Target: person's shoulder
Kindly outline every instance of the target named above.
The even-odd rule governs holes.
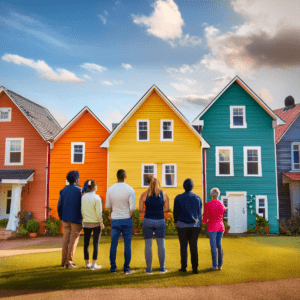
[[[198,195],[192,192],[191,191],[191,195],[199,200],[201,200],[201,197]]]
[[[101,197],[97,194],[95,194],[94,199],[98,201],[101,201]]]
[[[131,186],[126,183],[125,184],[126,188],[127,188],[132,192],[134,192],[134,190]]]

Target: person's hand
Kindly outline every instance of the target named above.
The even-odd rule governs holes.
[[[102,222],[100,225],[101,230],[105,229],[105,226]]]
[[[108,217],[109,220],[111,220],[111,213]]]

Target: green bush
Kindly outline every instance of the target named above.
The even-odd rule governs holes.
[[[109,218],[110,214],[110,210],[109,209],[105,209],[103,212],[102,217],[103,215],[103,222],[105,227],[102,231],[103,236],[104,235],[108,235],[110,233],[110,229],[111,223]]]
[[[60,234],[60,231],[61,221],[50,215],[47,219],[46,222],[45,227],[50,235],[56,235]]]
[[[24,236],[28,235],[28,232],[23,225],[20,225],[18,228],[18,234],[22,236]]]
[[[224,227],[226,228],[230,228],[230,226],[229,226],[227,221],[225,220],[223,220]]]
[[[257,213],[256,216],[256,220],[255,224],[260,230],[262,226],[263,228],[267,226],[268,225],[268,221],[263,217],[258,215]]]
[[[34,219],[33,219],[29,221],[28,221],[26,225],[26,230],[30,233],[37,233],[39,230],[40,226],[38,221]]]
[[[166,235],[176,235],[178,234],[176,226],[174,222],[174,219],[172,218],[167,218],[166,220],[165,218],[166,224]]]
[[[138,228],[141,232],[142,230],[142,224],[141,215],[139,211],[139,209],[136,209],[133,214],[132,216],[133,222],[133,227]]]
[[[295,235],[299,235],[300,233],[300,216],[297,214],[292,214],[292,216],[289,220],[281,219],[280,218],[279,225],[280,233],[286,235],[290,236]]]
[[[207,223],[203,224],[205,223],[201,223],[200,232],[201,235],[204,236],[208,237],[208,233],[207,232],[208,228],[208,224]]]
[[[247,231],[247,233],[256,233],[256,230],[253,228],[249,227]]]
[[[0,228],[6,228],[8,223],[8,219],[4,219],[0,220]]]

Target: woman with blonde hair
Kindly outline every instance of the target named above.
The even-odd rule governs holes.
[[[149,187],[147,193],[143,193],[140,198],[139,203],[139,211],[145,214],[143,222],[143,228],[145,243],[145,256],[147,268],[145,271],[148,274],[152,274],[152,250],[153,234],[155,233],[156,240],[158,248],[158,254],[160,265],[160,273],[163,274],[168,271],[165,267],[165,259],[166,255],[165,246],[165,236],[166,224],[164,218],[164,212],[169,212],[169,198],[161,189],[159,180],[153,177],[149,183]]]

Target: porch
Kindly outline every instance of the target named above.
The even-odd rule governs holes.
[[[288,183],[289,185],[290,193],[291,209],[291,213],[297,213],[297,212],[296,208],[299,207],[300,209],[300,173],[292,172],[288,173],[282,173],[282,180],[283,184]]]

